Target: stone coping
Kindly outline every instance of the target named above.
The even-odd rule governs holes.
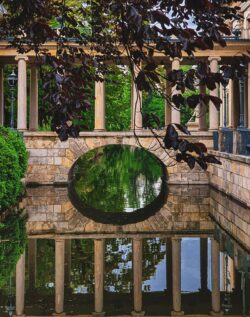
[[[135,135],[137,136],[146,137],[154,137],[151,131],[149,130],[141,130],[136,132],[132,131],[120,131],[116,132],[102,131],[92,131],[80,132],[80,137],[131,137]],[[24,132],[23,133],[24,137],[57,137],[57,136],[56,132],[44,131],[26,131]],[[211,137],[213,136],[213,132],[209,131],[193,131],[190,135],[186,135],[182,133],[178,134],[183,135],[188,138],[193,137]],[[165,130],[163,129],[161,130],[157,130],[157,133],[163,135],[161,136],[165,136]]]
[[[205,230],[199,231],[201,230],[194,231],[182,229],[178,231],[172,229],[164,231],[144,232],[128,232],[130,231],[119,233],[120,232],[112,233],[100,233],[96,232],[90,233],[67,233],[63,234],[59,233],[44,233],[40,232],[36,233],[30,232],[28,234],[28,239],[45,239],[54,240],[59,239],[59,240],[82,239],[98,239],[121,238],[148,238],[148,239],[157,237],[158,238],[209,238],[213,237],[214,233],[214,229],[210,230]],[[112,226],[114,225],[109,225]]]
[[[229,160],[238,162],[243,163],[250,165],[250,156],[239,155],[223,152],[211,150],[209,150],[209,153],[215,155],[216,157],[228,159]]]
[[[205,314],[185,314],[185,317],[211,317],[211,315]],[[66,317],[93,317],[93,315],[91,314],[70,315],[62,315],[61,313],[61,316]],[[37,315],[22,315],[26,317],[51,317],[54,315],[45,315],[41,316]],[[147,315],[147,317],[169,317],[172,315]],[[131,317],[131,315],[112,315],[112,317]],[[230,315],[230,317],[240,317],[243,315]],[[215,315],[218,316],[226,316],[222,313],[219,313]],[[17,317],[16,315],[13,315],[13,317]],[[250,314],[245,315],[248,316],[250,316]],[[21,316],[18,317],[23,317]],[[58,316],[60,316],[59,314]]]

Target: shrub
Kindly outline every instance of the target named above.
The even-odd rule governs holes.
[[[26,225],[26,218],[22,215],[22,211],[17,211],[14,213],[9,215],[5,219],[0,225],[0,288],[8,282],[10,277],[13,273],[15,271],[15,267],[18,260],[23,253],[27,242],[27,237],[25,223]]]
[[[27,168],[28,154],[26,150],[26,148],[21,136],[18,132],[7,128],[1,127],[0,128],[0,136],[14,147],[17,153],[20,167],[21,169],[21,177],[23,177],[25,173]]]
[[[2,138],[0,138],[0,181],[1,185],[0,186],[3,190],[2,194],[1,192],[0,210],[3,211],[12,205],[14,205],[18,196],[20,195],[21,191],[21,185],[20,181],[22,173],[19,163],[18,155],[11,143],[9,144]]]

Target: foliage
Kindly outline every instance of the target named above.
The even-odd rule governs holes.
[[[1,223],[0,230],[0,288],[6,284],[9,280],[15,270],[15,267],[18,260],[23,253],[27,242],[26,228],[25,226],[26,222],[26,218],[22,214],[22,210],[14,212],[6,217],[5,220]]]
[[[5,128],[0,128],[0,154],[1,152],[0,161],[0,186],[1,190],[0,199],[0,210],[1,212],[13,205],[14,205],[18,197],[21,193],[22,189],[21,183],[20,181],[24,174],[27,166],[27,153],[24,145],[20,136],[15,132],[13,132]]]
[[[245,76],[245,66],[250,58],[246,56],[237,56],[230,65],[221,65],[221,73],[213,73],[206,61],[199,60],[194,57],[195,50],[213,50],[215,42],[223,47],[227,44],[223,37],[232,34],[226,21],[240,19],[240,7],[234,6],[239,1],[233,0],[226,1],[204,0],[197,1],[187,0],[171,0],[135,1],[106,0],[78,2],[74,1],[59,1],[25,0],[1,0],[1,4],[8,10],[0,23],[0,36],[9,40],[10,45],[16,48],[18,52],[23,53],[34,50],[37,55],[37,62],[44,63],[50,66],[50,70],[44,75],[45,81],[43,87],[45,93],[44,100],[49,106],[49,111],[52,115],[51,128],[56,131],[62,141],[79,135],[82,114],[87,112],[91,104],[91,88],[94,81],[102,81],[110,72],[108,65],[112,63],[116,65],[128,65],[138,90],[149,93],[158,94],[167,99],[171,106],[181,110],[186,107],[194,110],[198,104],[207,104],[212,101],[218,110],[222,101],[217,97],[195,92],[196,86],[205,85],[212,91],[217,84],[224,83],[227,78],[233,79]],[[181,58],[184,52],[197,63],[197,69],[190,69],[186,74],[181,70],[172,70],[166,75],[159,74],[155,54],[162,54],[162,63],[166,66],[169,58]],[[162,122],[154,113],[147,113],[144,125],[161,126]],[[162,79],[166,80],[180,93],[170,96],[166,96],[166,90],[161,87],[160,83]],[[49,39],[53,39],[56,43],[57,50],[55,55],[51,55],[42,45]],[[52,25],[55,21],[59,22],[59,29],[55,30]],[[184,96],[185,91],[192,91],[192,96]],[[154,135],[160,142],[162,137],[155,132]],[[140,71],[135,75],[134,64]],[[161,141],[161,146],[168,152]]]
[[[152,202],[159,194],[161,186],[157,186],[163,175],[161,163],[150,153],[142,149],[128,146],[112,145],[99,148],[88,152],[79,159],[73,169],[74,177],[74,184],[75,190],[82,203],[97,209],[108,212],[121,212],[127,210],[131,211],[142,208]]]
[[[9,143],[13,146],[16,152],[17,152],[19,165],[21,170],[21,177],[23,177],[25,173],[27,168],[28,154],[24,143],[22,139],[22,137],[20,133],[7,128],[1,127],[0,128],[0,137],[4,138]]]

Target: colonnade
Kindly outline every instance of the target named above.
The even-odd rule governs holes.
[[[172,307],[171,316],[179,316],[184,314],[182,307],[181,280],[181,238],[177,237],[167,238],[167,294],[172,300]],[[54,315],[64,315],[64,289],[66,284],[70,283],[71,244],[70,240],[60,238],[55,240],[55,304]],[[142,316],[146,313],[143,311],[142,290],[142,285],[143,239],[138,236],[132,239],[132,247],[133,253],[132,257],[133,273],[133,309],[130,315]],[[96,317],[101,317],[105,315],[103,298],[104,286],[105,258],[105,239],[94,239],[94,266],[95,288],[95,310],[92,315]],[[211,271],[212,291],[211,314],[216,315],[221,314],[220,305],[220,255],[219,244],[216,240],[212,238],[211,243]],[[18,261],[16,268],[16,316],[20,317],[24,315],[25,291],[25,254],[23,254]],[[200,263],[201,285],[200,292],[208,292],[207,282],[208,278],[208,243],[207,238],[200,238]],[[37,249],[36,239],[29,239],[28,261],[29,265],[29,288],[35,289],[36,271],[36,247]]]
[[[29,120],[29,125],[27,123],[27,66],[29,59],[25,54],[19,54],[15,59],[18,65],[18,73],[17,122],[17,130],[26,131],[29,126],[29,130],[38,130],[38,67],[34,64],[30,63],[30,97]],[[199,105],[195,111],[197,115],[195,122],[189,122],[190,130],[193,128],[201,131],[208,130],[216,130],[220,127],[223,127],[223,107],[222,105],[220,113],[211,101],[208,106]],[[105,131],[106,127],[105,94],[105,81],[95,82],[95,131]],[[143,126],[141,110],[142,97],[142,93],[138,91],[133,81],[132,83],[131,94],[131,106],[132,110],[131,125],[131,129],[141,130]],[[245,109],[245,118],[246,126],[250,129],[250,103],[249,99],[250,93],[250,62],[248,65],[248,78],[245,82],[245,95],[244,99]],[[180,123],[180,111],[170,105],[170,100],[166,100],[165,111],[165,124],[174,123]],[[229,82],[228,90],[230,95],[228,104],[230,108],[228,112],[228,125],[230,126],[235,108],[235,104],[239,103],[239,96],[235,96],[233,88],[233,83]],[[4,124],[4,107],[3,66],[1,63],[0,68],[0,125]],[[208,60],[212,72],[217,72],[221,58],[212,55]],[[179,70],[181,66],[182,60],[178,58],[170,59],[170,63],[165,72],[172,70]],[[166,94],[169,96],[179,93],[175,87],[171,87],[171,83],[166,82]],[[210,91],[210,95],[223,97],[223,89],[217,85],[215,89]],[[206,119],[205,114],[207,106],[209,108],[209,127],[206,126]],[[206,86],[200,86],[200,93],[206,93]],[[138,74],[139,69],[135,67],[135,75]]]

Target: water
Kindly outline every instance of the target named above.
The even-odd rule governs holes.
[[[168,316],[173,311],[181,310],[188,314],[210,314],[211,310],[221,310],[231,315],[242,315],[250,310],[249,296],[250,292],[250,240],[249,219],[250,209],[216,190],[205,185],[189,186],[173,185],[165,186],[163,168],[153,156],[146,157],[135,149],[113,147],[114,162],[110,152],[101,148],[78,161],[71,171],[71,188],[47,186],[28,188],[20,207],[25,208],[28,218],[24,218],[23,213],[18,213],[5,220],[5,228],[0,229],[0,317],[7,317],[6,309],[24,313],[28,316],[51,316],[55,313],[77,316],[103,312],[110,316],[131,315],[131,311],[144,312],[149,316]],[[125,169],[133,171],[127,175],[117,163],[120,159],[125,161]],[[76,202],[72,192],[72,185],[80,201]],[[147,165],[150,160],[155,167],[149,172]],[[94,171],[95,177],[91,176],[90,172]],[[156,200],[161,196],[161,202]],[[90,214],[95,209],[95,215]]]

